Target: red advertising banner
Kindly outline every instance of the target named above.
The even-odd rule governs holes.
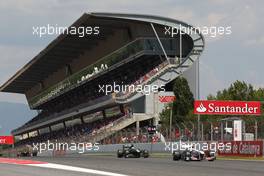
[[[162,103],[168,103],[172,102],[176,100],[176,97],[174,96],[159,96],[159,101]]]
[[[218,154],[222,156],[243,156],[248,157],[261,156],[262,158],[263,154],[263,141],[231,141],[229,142],[223,142],[223,144],[227,145],[228,143],[232,146],[230,148],[223,150],[218,150]]]
[[[3,144],[8,144],[9,145],[14,144],[14,137],[12,136],[0,136],[0,145]]]
[[[194,114],[212,114],[231,115],[261,115],[261,103],[258,101],[226,101],[206,100],[196,100],[194,103]]]

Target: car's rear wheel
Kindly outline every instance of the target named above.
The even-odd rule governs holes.
[[[180,160],[181,158],[181,154],[178,152],[174,152],[173,155],[173,160],[176,161]]]
[[[140,158],[141,156],[139,152],[138,154],[136,154],[135,158],[136,156],[136,158]]]
[[[33,152],[32,155],[33,157],[37,157],[38,152],[37,154],[37,152]]]
[[[122,158],[123,156],[123,152],[120,150],[117,151],[117,156],[118,158]]]
[[[216,157],[214,157],[208,160],[209,161],[215,161],[216,159]]]
[[[143,151],[143,156],[144,158],[148,158],[149,156],[149,152],[146,150]]]

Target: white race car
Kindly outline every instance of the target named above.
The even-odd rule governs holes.
[[[173,160],[178,161],[178,160],[191,161],[201,161],[203,160],[212,161],[216,160],[216,157],[215,152],[209,151],[201,151],[189,149],[187,149],[183,151],[174,151],[173,154]]]

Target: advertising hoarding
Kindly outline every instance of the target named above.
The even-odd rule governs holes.
[[[208,114],[215,115],[213,114],[226,115],[261,115],[261,103],[258,101],[228,101],[208,100],[196,100],[194,103],[194,114]]]

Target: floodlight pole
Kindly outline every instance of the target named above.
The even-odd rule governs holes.
[[[224,141],[224,137],[223,126],[223,122],[222,120],[220,126],[221,124],[221,141],[223,142]]]
[[[196,84],[197,82],[197,88],[196,86],[197,90],[197,100],[201,99],[200,98],[200,70],[199,66],[200,68],[199,64],[200,66],[199,61],[199,57],[197,60],[197,70],[196,68],[197,79]],[[201,136],[200,132],[201,134],[200,127],[200,114],[198,114],[197,119],[197,140],[200,141]]]
[[[210,136],[210,140],[213,141],[213,124],[214,123],[210,122],[210,128],[211,132]]]
[[[169,136],[170,134],[170,141],[172,141],[172,107],[170,107],[170,128],[169,126],[170,131]]]
[[[179,34],[180,34],[180,63],[182,60],[182,35],[181,30]]]
[[[195,126],[193,122],[189,121],[189,122],[192,126],[192,140],[196,140],[194,138],[194,130]]]
[[[204,138],[204,125],[205,124],[201,123],[201,139],[203,142]]]
[[[256,119],[255,120],[255,140],[259,139],[258,138],[258,123]]]

